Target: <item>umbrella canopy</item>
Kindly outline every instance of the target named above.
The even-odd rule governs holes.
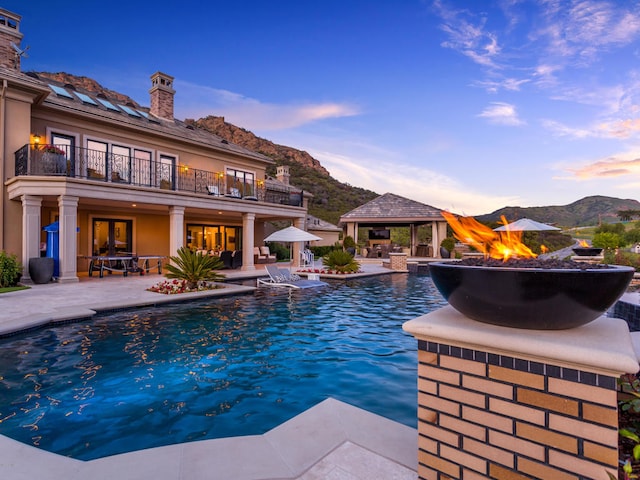
[[[265,241],[272,242],[287,242],[310,241],[321,240],[321,237],[312,234],[293,226],[291,226],[284,229],[275,232],[265,238]]]
[[[542,223],[526,218],[522,218],[508,225],[504,225],[494,229],[494,231],[549,231],[553,230],[556,231],[562,229],[546,224]]]

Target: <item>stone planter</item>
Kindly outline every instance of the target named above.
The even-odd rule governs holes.
[[[54,271],[54,259],[50,257],[36,257],[29,259],[29,273],[30,277],[35,284],[46,284],[52,280]]]

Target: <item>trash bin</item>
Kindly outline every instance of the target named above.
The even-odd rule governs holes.
[[[59,222],[57,221],[42,228],[47,234],[46,258],[47,257],[53,258],[54,262],[54,268],[53,277],[59,277]]]

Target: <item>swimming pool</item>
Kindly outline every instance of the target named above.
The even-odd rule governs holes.
[[[411,426],[416,426],[416,340],[401,330],[402,323],[446,304],[427,276],[395,274],[333,283],[320,290],[261,289],[254,294],[217,298],[190,303],[112,313],[84,322],[43,329],[0,340],[0,433],[46,450],[84,460],[163,445],[204,439],[264,433],[330,396]]]

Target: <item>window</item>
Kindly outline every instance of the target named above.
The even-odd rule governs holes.
[[[160,161],[157,165],[156,174],[157,185],[162,189],[174,189],[174,173],[176,160],[175,157],[172,157],[164,155],[160,155]]]
[[[131,169],[132,183],[136,185],[149,186],[153,185],[151,176],[152,156],[151,152],[146,150],[134,149],[133,152],[132,164]]]
[[[112,152],[110,170],[111,179],[113,182],[128,183],[130,182],[131,163],[131,149],[127,147],[116,145],[112,145]]]
[[[87,178],[94,179],[106,179],[106,164],[108,148],[107,143],[91,140],[87,141],[86,157],[85,162],[86,164]]]
[[[65,152],[65,156],[68,161],[67,175],[71,176],[75,176],[75,137],[58,133],[52,132],[51,135],[51,144],[59,148]]]
[[[238,227],[218,225],[216,226],[196,224],[187,224],[187,247],[193,250],[202,250],[218,252],[226,250],[241,250],[242,227]]]
[[[238,196],[242,197],[255,196],[255,174],[253,173],[227,168],[226,173],[226,195],[231,196]],[[235,193],[239,191],[239,195]]]
[[[101,98],[97,98],[97,99],[103,106],[109,110],[120,113],[120,110],[116,107],[109,101],[105,99]]]

